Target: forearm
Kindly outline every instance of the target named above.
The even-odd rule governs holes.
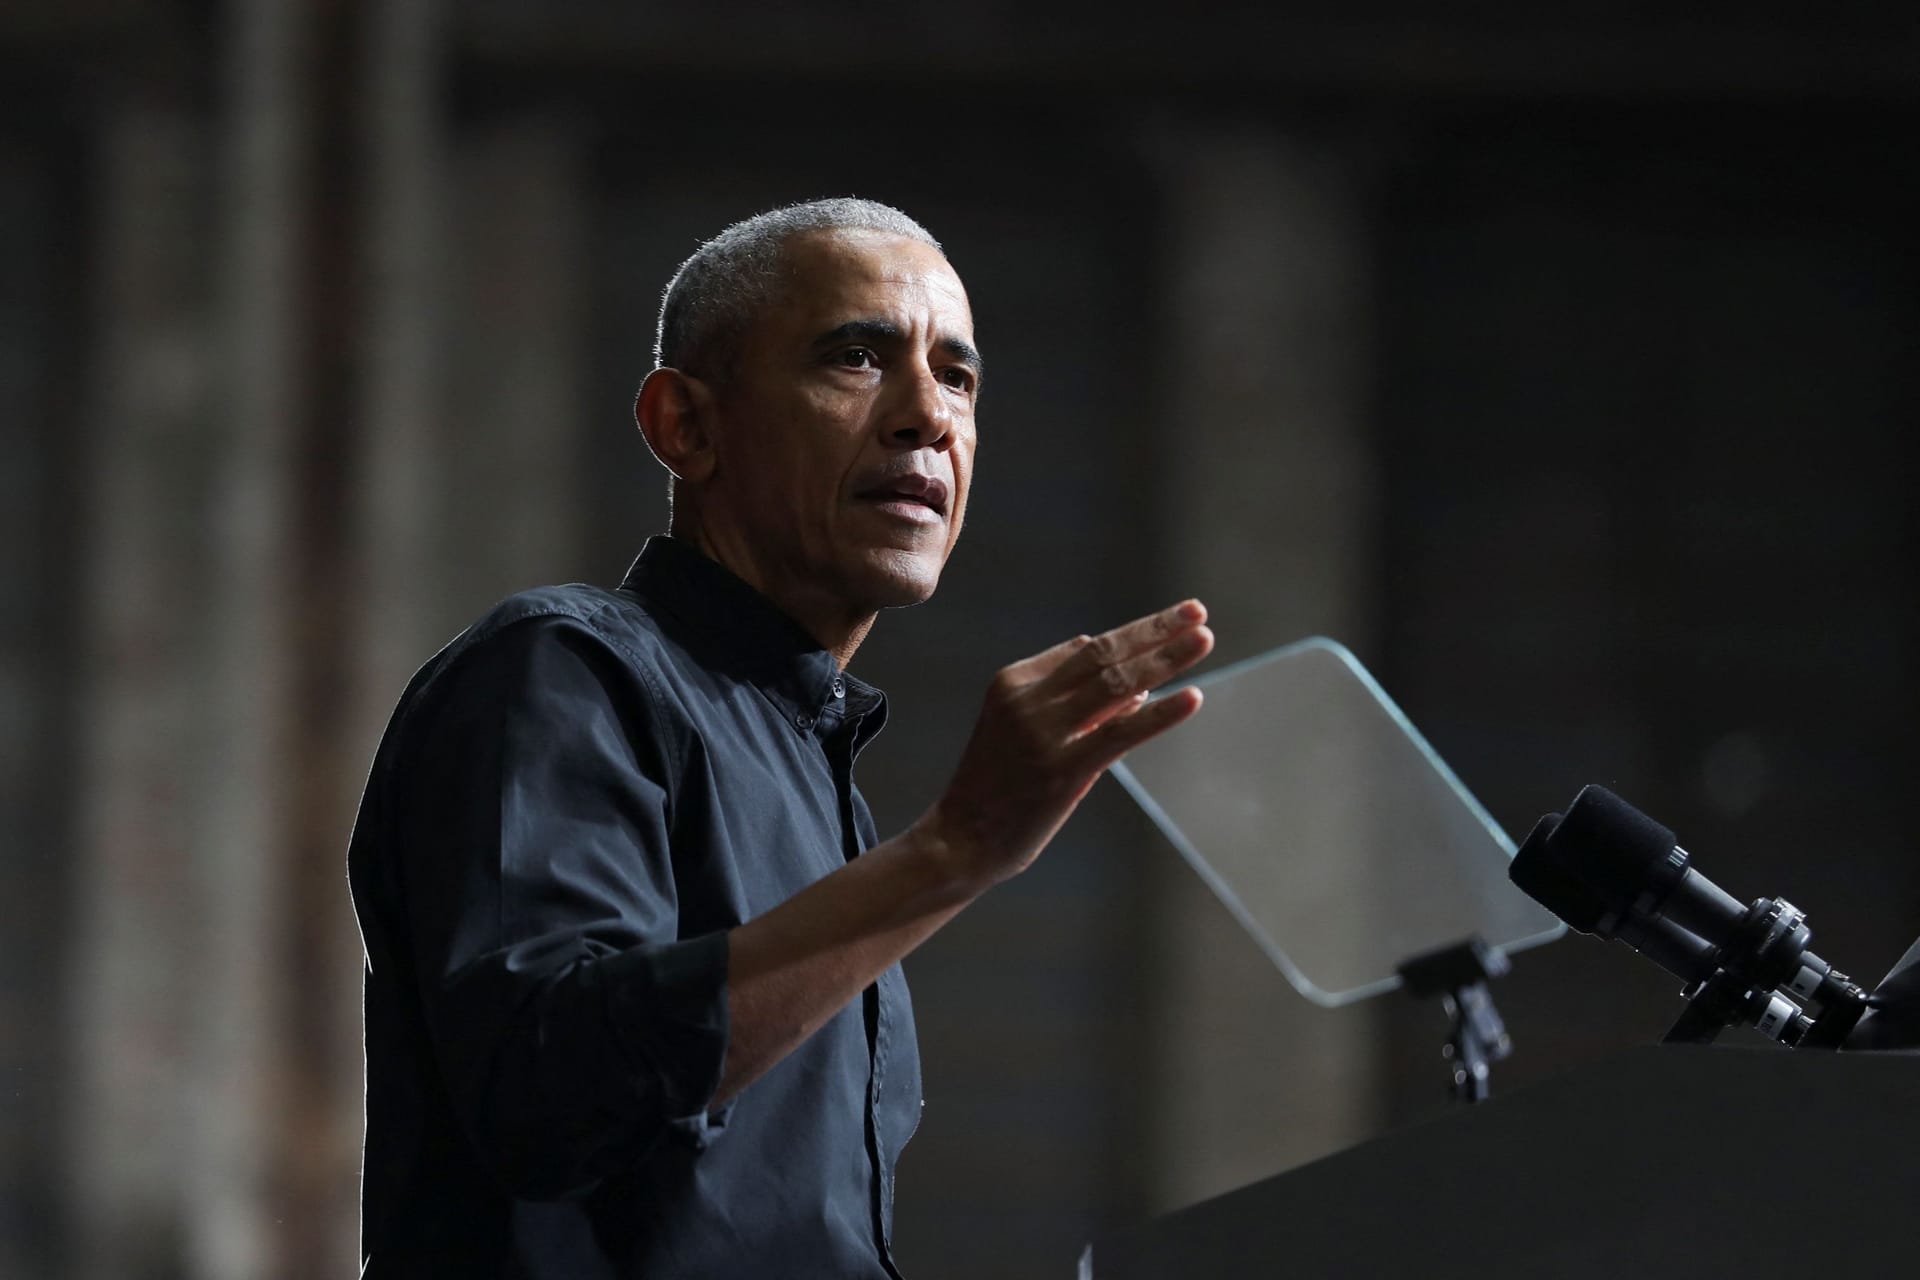
[[[729,1032],[723,1072],[715,1103],[724,1102],[763,1074],[981,893],[986,883],[962,873],[931,826],[924,822],[870,850],[781,905],[731,931],[726,992]]]

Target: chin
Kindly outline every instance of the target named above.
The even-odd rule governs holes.
[[[875,610],[904,607],[922,603],[935,594],[945,559],[898,550],[871,553],[850,577],[853,593]]]

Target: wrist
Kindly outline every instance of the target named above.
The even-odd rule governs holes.
[[[899,837],[903,853],[917,867],[925,892],[944,903],[964,903],[977,897],[998,882],[999,877],[991,873],[991,861],[976,848],[977,842],[970,838],[935,804]]]

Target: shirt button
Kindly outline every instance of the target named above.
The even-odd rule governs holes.
[[[832,683],[831,688],[832,695],[836,700],[844,696],[846,687],[844,680],[840,678],[836,678]]]
[[[795,715],[794,723],[797,728],[803,731],[808,731],[814,726],[814,717],[804,714]]]

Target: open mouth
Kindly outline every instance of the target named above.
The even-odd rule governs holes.
[[[858,492],[855,497],[886,507],[897,508],[902,515],[925,511],[944,518],[947,509],[948,493],[946,482],[938,478],[917,473],[882,479]]]

